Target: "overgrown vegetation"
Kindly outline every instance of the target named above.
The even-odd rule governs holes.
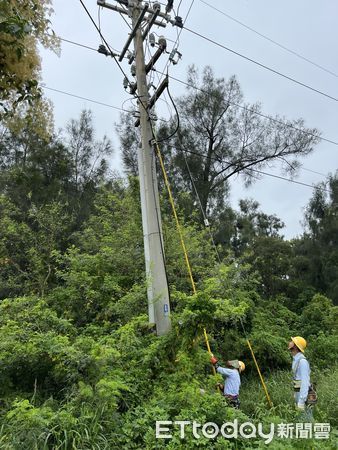
[[[225,250],[228,254],[221,264],[215,262],[215,254],[207,235],[192,221],[186,224],[185,232],[199,293],[192,297],[172,218],[163,215],[173,312],[173,331],[168,335],[159,339],[148,325],[146,291],[143,274],[142,234],[137,181],[130,178],[128,185],[116,179],[97,187],[86,219],[62,198],[35,204],[33,195],[25,198],[31,203],[24,212],[7,193],[1,196],[1,258],[2,300],[0,306],[1,448],[25,449],[58,448],[196,448],[195,438],[188,436],[183,445],[178,434],[169,442],[155,440],[155,420],[193,420],[203,423],[210,421],[220,424],[231,420],[272,422],[293,421],[294,415],[289,369],[290,361],[285,346],[290,335],[302,333],[309,341],[309,355],[320,398],[316,413],[316,421],[337,423],[336,396],[338,370],[332,365],[337,359],[337,308],[324,294],[314,294],[314,287],[300,288],[294,265],[298,257],[293,253],[297,243],[287,243],[280,237],[262,237],[235,259],[229,246]],[[243,380],[241,412],[228,408],[223,399],[215,390],[216,379],[212,374],[202,335],[203,326],[208,328],[213,351],[223,359],[240,357],[248,365]],[[268,282],[262,283],[264,273],[263,240],[279,239],[280,244],[290,247],[286,278],[284,264],[273,265],[275,259],[280,260],[279,253],[269,254],[269,268],[275,267],[274,278],[269,279],[270,285],[279,287],[271,296]],[[264,374],[275,406],[269,410],[245,341],[241,320],[244,325]],[[246,440],[211,442],[203,437],[198,444],[201,448],[249,448]],[[275,441],[270,448],[288,447]],[[251,445],[255,447],[263,444],[258,437]],[[309,443],[316,449],[320,442]],[[298,292],[297,297],[288,293]]]
[[[0,166],[0,449],[187,449],[264,448],[263,439],[195,439],[189,431],[183,442],[177,432],[170,441],[155,439],[155,420],[194,420],[200,423],[213,422],[219,425],[233,420],[261,422],[265,425],[295,421],[289,370],[291,361],[285,346],[291,335],[302,335],[309,341],[308,356],[320,397],[314,414],[317,422],[329,422],[332,428],[330,441],[274,439],[269,448],[334,448],[336,441],[338,380],[337,295],[338,178],[332,175],[328,181],[329,195],[319,185],[306,211],[304,235],[287,242],[280,233],[284,225],[277,216],[263,214],[258,203],[250,199],[241,200],[238,212],[227,204],[231,175],[241,173],[247,183],[252,181],[250,167],[260,167],[276,157],[288,159],[311,152],[318,132],[313,129],[311,140],[283,125],[267,131],[266,124],[229,106],[228,100],[243,101],[239,85],[234,77],[228,82],[215,79],[210,67],[203,72],[202,89],[210,89],[211,99],[217,100],[212,110],[208,95],[189,92],[178,105],[183,119],[174,146],[166,148],[166,162],[171,168],[180,217],[198,291],[192,295],[181,248],[164,189],[162,193],[163,227],[168,278],[171,292],[172,332],[159,338],[148,322],[142,227],[137,177],[133,176],[137,135],[130,132],[127,119],[123,117],[119,130],[128,177],[110,173],[107,158],[113,150],[108,138],[96,140],[91,113],[86,111],[70,122],[61,136],[54,135],[46,124],[47,109],[18,107],[27,100],[26,82],[36,84],[38,62],[15,86],[6,66],[2,68],[9,76],[0,106],[11,112],[1,123]],[[28,41],[34,42],[46,31],[49,2],[31,2],[38,7],[17,18],[18,2],[12,1],[5,7],[6,19],[1,22],[0,34],[7,37],[0,50],[14,44],[28,52]],[[213,375],[203,337],[203,328],[208,330],[213,351],[221,360],[241,358],[246,364],[241,395],[241,410],[230,409],[214,387],[219,378]],[[196,208],[180,145],[196,148],[197,154],[187,154],[205,212],[211,216],[218,256]],[[267,383],[274,406],[269,410],[246,341],[249,337]],[[207,168],[205,156],[197,153],[208,144],[212,161]],[[170,134],[172,123],[157,131],[163,136]],[[255,137],[243,153],[241,149],[249,137]],[[198,84],[197,72],[192,69],[189,76]],[[294,125],[306,129],[301,120]],[[36,58],[35,46],[30,57]]]

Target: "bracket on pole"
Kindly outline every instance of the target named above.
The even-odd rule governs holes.
[[[97,51],[99,51],[97,52],[106,56],[116,57],[119,56],[118,54],[108,50],[104,44],[100,44]]]
[[[146,74],[148,74],[152,69],[157,61],[166,49],[166,44],[167,46],[165,39],[163,39],[160,44],[159,47],[147,64],[145,68]],[[130,94],[134,95],[137,89],[137,84],[135,83],[130,89]]]
[[[160,57],[164,52],[166,49],[167,44],[166,43],[165,39],[162,39],[164,40],[160,43],[159,47],[147,64],[146,67],[146,74],[148,74],[155,64]]]
[[[147,26],[142,35],[142,39],[144,40],[148,34],[153,24],[155,23],[156,19],[160,12],[160,5],[158,5],[158,6],[155,10]]]
[[[105,0],[97,0],[97,5],[103,7],[107,7],[105,8],[121,13],[119,14],[124,14],[128,15],[128,12],[124,9],[118,6],[116,6],[108,3],[107,4]],[[122,4],[124,4],[125,3],[119,2]]]
[[[148,8],[148,4],[145,4],[144,8],[141,11],[136,23],[131,32],[129,35],[128,39],[120,55],[119,59],[120,63],[123,59],[133,38],[134,38],[136,31],[139,27],[141,23]]]
[[[129,15],[128,11],[118,6],[116,6],[106,2],[106,0],[97,0],[97,5],[120,13],[123,14]],[[162,18],[164,18],[167,22],[171,22],[169,14],[165,14],[159,11],[157,15]],[[117,2],[126,7],[130,6],[128,0],[116,0]],[[166,24],[162,22],[155,20],[154,24],[161,27],[166,27]],[[154,14],[156,10],[152,8],[150,8],[148,3],[145,3],[145,6],[148,6],[148,12],[152,14]],[[134,6],[136,7],[142,11],[143,7],[142,7],[138,5]]]
[[[128,0],[116,0],[117,2],[125,6],[128,6]]]
[[[167,74],[166,76],[149,101],[148,106],[148,111],[154,106],[157,100],[161,95],[166,88],[167,88],[169,84],[169,79]],[[137,119],[134,124],[135,127],[138,127],[140,124],[140,119]]]

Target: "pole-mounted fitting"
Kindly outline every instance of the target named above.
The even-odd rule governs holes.
[[[158,40],[158,43],[159,47],[165,50],[167,46],[167,42],[164,36],[160,36]]]
[[[161,5],[159,2],[155,2],[153,5],[154,12],[155,11],[157,11],[157,9],[160,13]]]
[[[165,11],[166,13],[170,13],[171,9],[172,11],[174,0],[168,0],[167,3],[166,8],[165,6]]]
[[[149,21],[142,35],[142,39],[145,40],[146,37],[150,31],[151,27],[155,24],[157,18],[160,13],[160,9],[161,5],[159,3],[155,3],[153,6],[153,12],[149,19],[149,15],[148,14],[147,21],[148,19]]]
[[[149,36],[149,43],[151,47],[154,47],[156,42],[155,35],[152,33],[150,33]]]
[[[174,26],[176,26],[180,28],[183,28],[183,22],[182,17],[178,16],[175,16]]]
[[[148,113],[148,119],[150,119],[149,115],[150,113],[151,108],[153,107],[158,99],[164,91],[168,86],[169,84],[169,80],[168,75],[167,75],[157,89],[154,94],[150,99],[148,103],[148,109],[147,107]],[[140,121],[139,119],[135,121],[135,127],[137,127],[140,125]]]
[[[127,51],[130,44],[135,35],[137,29],[138,29],[142,22],[146,12],[147,12],[149,6],[147,5],[149,4],[145,4],[144,8],[142,9],[136,22],[133,28],[130,33],[126,43],[120,55],[119,59],[120,63],[122,61],[124,56]]]
[[[106,56],[108,56],[109,53],[106,47],[104,47],[106,46],[102,44],[100,45],[99,46],[99,47],[97,51],[99,52],[97,53],[104,54]]]
[[[169,56],[169,60],[171,61],[173,65],[176,65],[180,59],[181,59],[182,55],[178,50],[174,48],[171,52]],[[176,56],[176,60],[175,58]]]
[[[106,56],[109,56],[114,57],[118,56],[118,54],[111,51],[107,49],[105,45],[101,44],[100,44],[98,49],[97,52]]]

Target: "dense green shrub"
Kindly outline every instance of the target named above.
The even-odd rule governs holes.
[[[308,340],[307,354],[318,389],[319,401],[315,411],[315,420],[337,426],[336,390],[337,384],[337,309],[327,297],[314,293],[310,288],[293,302],[286,292],[265,298],[261,276],[247,263],[231,257],[217,265],[205,232],[192,223],[185,228],[198,293],[193,294],[173,222],[165,217],[166,254],[171,285],[172,331],[165,336],[157,337],[147,317],[146,283],[143,277],[143,259],[141,224],[135,187],[132,183],[128,188],[121,186],[112,192],[104,188],[96,199],[93,213],[83,227],[71,236],[72,244],[64,251],[58,245],[49,247],[48,257],[53,263],[53,281],[44,292],[37,290],[26,296],[4,299],[0,304],[0,448],[17,450],[46,449],[186,449],[265,448],[260,438],[250,440],[196,439],[189,432],[183,442],[176,430],[171,441],[155,439],[155,420],[194,420],[202,423],[210,421],[220,424],[232,420],[262,422],[266,426],[295,420],[291,382],[291,359],[286,347],[291,335],[304,335]],[[204,335],[206,328],[212,350],[222,363],[228,359],[243,359],[247,368],[242,376],[241,411],[230,409],[214,386],[223,378],[212,373]],[[35,234],[25,225],[17,231],[14,222],[16,211],[2,200],[7,216],[0,223],[7,236],[0,246],[3,256],[12,235],[18,255],[26,235],[31,239]],[[276,440],[268,446],[273,449],[302,448],[333,448],[334,431],[330,442]],[[251,342],[274,405],[269,410],[246,339]],[[18,280],[7,266],[7,260],[1,260],[3,280],[14,288]],[[35,274],[42,278],[45,266],[37,264],[40,268]],[[47,242],[46,232],[42,242]]]

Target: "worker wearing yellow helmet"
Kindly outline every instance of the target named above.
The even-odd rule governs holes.
[[[288,345],[288,348],[293,358],[292,367],[293,378],[294,396],[296,408],[302,415],[305,419],[312,419],[312,410],[311,405],[308,404],[308,398],[310,387],[311,389],[310,376],[311,371],[310,368],[309,363],[304,355],[304,352],[307,346],[306,340],[300,336],[292,337]]]
[[[225,379],[224,385],[219,385],[222,391],[222,392],[230,406],[232,406],[238,409],[240,405],[239,396],[240,385],[241,385],[240,375],[245,369],[245,365],[242,361],[236,360],[230,360],[226,362],[226,367],[221,367],[218,363],[218,359],[213,356],[210,361],[215,367],[217,372],[221,374]]]

